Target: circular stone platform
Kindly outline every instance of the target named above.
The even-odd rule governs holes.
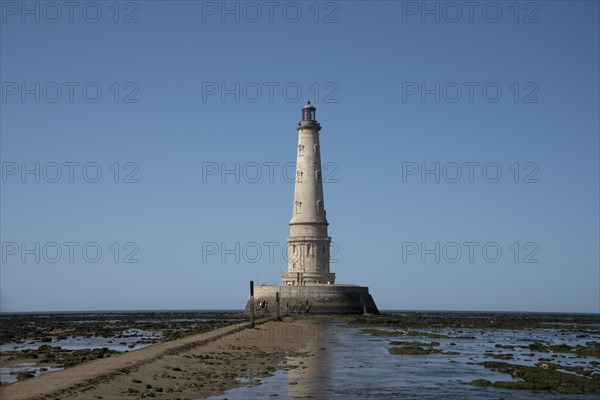
[[[254,287],[254,306],[256,315],[276,315],[276,292],[280,292],[280,314],[378,314],[379,312],[372,297],[369,293],[368,287],[351,285],[333,284],[335,285],[325,285],[269,286],[263,285]],[[248,299],[245,311],[250,313],[250,299]]]

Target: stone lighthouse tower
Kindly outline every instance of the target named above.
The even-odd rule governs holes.
[[[299,313],[322,314],[346,314],[379,313],[368,287],[355,285],[335,283],[335,274],[330,271],[330,249],[331,239],[328,235],[328,223],[325,209],[321,163],[321,152],[319,138],[321,127],[316,118],[316,109],[309,102],[302,109],[302,117],[296,128],[298,135],[296,154],[297,162],[292,213],[290,224],[290,235],[287,240],[288,248],[288,271],[282,274],[282,285],[260,285],[254,287],[254,301],[249,299],[246,306],[246,312],[250,312],[252,305],[258,305],[254,311],[265,315],[275,314],[277,300],[280,300],[281,312],[295,314]]]
[[[288,247],[288,272],[282,275],[283,285],[335,284],[335,274],[331,273],[329,266],[330,245],[331,239],[328,235],[327,230],[328,225],[324,203],[319,136],[321,127],[316,120],[316,108],[309,103],[302,108],[302,119],[297,125],[298,137],[297,158],[295,184],[292,218],[290,224],[290,235],[287,241]]]

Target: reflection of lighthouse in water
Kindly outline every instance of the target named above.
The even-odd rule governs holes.
[[[335,325],[324,321],[306,321],[308,324],[302,324],[302,335],[308,339],[304,350],[310,354],[306,357],[297,357],[290,359],[290,363],[298,366],[286,372],[287,384],[287,393],[283,398],[328,398],[328,393],[331,393],[331,358],[330,351],[335,345],[330,344],[335,340]],[[289,337],[294,335],[291,331]]]

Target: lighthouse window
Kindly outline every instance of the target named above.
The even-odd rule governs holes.
[[[296,173],[296,177],[297,177],[296,181],[300,183],[302,182],[302,178],[303,172],[298,170]]]
[[[302,202],[298,201],[295,202],[296,209],[296,213],[301,213],[301,210]]]
[[[315,172],[315,180],[317,183],[321,182],[321,172],[322,171],[318,170],[316,171]]]
[[[322,213],[323,207],[323,203],[320,199],[319,202],[318,200],[316,204],[317,206],[317,213],[320,214]]]
[[[315,155],[319,156],[319,144],[315,144],[314,147]]]
[[[303,153],[304,149],[304,145],[299,145],[298,148],[298,154],[299,156],[303,156],[304,155]]]

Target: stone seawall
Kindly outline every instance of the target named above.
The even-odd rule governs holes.
[[[293,286],[255,286],[254,290],[255,298],[255,315],[274,315],[276,311],[276,292],[280,292],[280,314],[361,314],[365,313],[378,314],[378,310],[372,297],[369,293],[368,287],[351,285],[315,285]],[[246,313],[250,313],[250,298],[246,306]]]

